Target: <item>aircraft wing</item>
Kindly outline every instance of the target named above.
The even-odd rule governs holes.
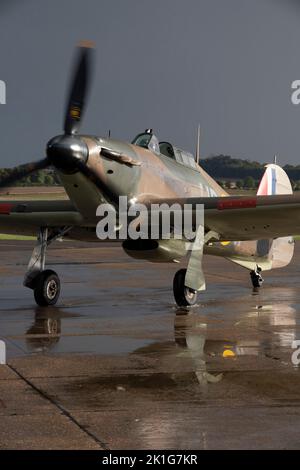
[[[192,205],[194,218],[197,204],[204,204],[204,223],[206,230],[211,230],[216,232],[220,235],[220,240],[228,241],[233,240],[252,240],[281,237],[300,234],[300,195],[290,195],[258,196],[251,197],[238,196],[199,198],[174,199],[160,201],[156,200],[150,202],[160,203],[164,202],[170,205],[175,203]]]
[[[22,201],[2,200],[0,203],[0,232],[5,233],[36,234],[38,228],[45,226],[50,227],[77,226],[84,224],[84,220],[81,214],[77,211],[72,202],[68,200],[38,201]]]
[[[166,203],[170,205],[176,203],[182,205],[191,204],[194,216],[197,204],[202,204],[204,208],[204,222],[206,230],[211,230],[218,233],[221,240],[254,240],[268,238],[274,238],[300,234],[300,195],[257,196],[251,197],[239,196],[175,199],[154,200],[148,203]],[[70,226],[95,225],[95,220],[90,222],[84,219],[71,202],[67,200],[47,201],[2,201],[0,203],[0,232],[5,233],[36,234],[38,228],[42,226],[55,227]]]

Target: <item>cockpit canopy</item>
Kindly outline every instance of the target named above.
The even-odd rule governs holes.
[[[163,155],[172,159],[179,163],[184,165],[190,168],[197,170],[198,168],[193,155],[190,153],[177,148],[168,142],[159,142],[152,129],[148,129],[143,133],[138,134],[132,142],[132,144],[145,148],[151,151],[157,155]]]
[[[160,148],[160,152],[161,154],[173,159],[177,161],[177,162],[186,166],[197,170],[198,169],[194,156],[190,153],[186,151],[180,149],[172,145],[171,143],[167,142],[160,142],[159,144]]]
[[[159,142],[157,138],[153,133],[152,129],[148,129],[143,133],[139,134],[132,142],[132,144],[148,149],[154,153],[158,155],[160,154]]]

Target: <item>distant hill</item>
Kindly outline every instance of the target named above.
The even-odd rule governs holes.
[[[260,180],[263,174],[266,163],[261,163],[254,161],[240,159],[225,155],[219,155],[217,156],[212,156],[206,159],[202,159],[200,163],[204,170],[211,176],[216,179],[221,179],[242,180],[250,176],[255,180]],[[285,165],[284,168],[291,180],[295,181],[300,181],[300,165],[295,166],[291,165]]]

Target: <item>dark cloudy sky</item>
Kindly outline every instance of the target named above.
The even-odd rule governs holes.
[[[111,128],[113,137],[129,140],[146,127],[153,127],[161,140],[168,140],[190,151],[194,151],[197,122],[201,122],[202,132],[201,152],[203,156],[222,153],[263,162],[272,160],[274,152],[278,154],[280,163],[300,163],[300,107],[291,104],[291,82],[300,78],[300,0],[39,0],[0,0],[0,78],[7,83],[7,105],[0,105],[0,166],[9,166],[43,157],[46,143],[49,138],[61,132],[66,91],[75,44],[82,39],[90,39],[96,42],[97,65],[88,107],[82,127],[82,132],[103,135]]]

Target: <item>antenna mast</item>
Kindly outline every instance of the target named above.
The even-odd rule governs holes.
[[[195,159],[197,164],[199,164],[200,156],[200,132],[201,134],[200,124],[198,125],[197,136],[197,140],[196,153],[196,157]]]

